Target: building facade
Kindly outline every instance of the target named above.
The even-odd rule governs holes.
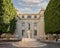
[[[45,33],[44,32],[44,10],[42,10],[37,14],[20,14],[18,10],[17,11],[18,16],[17,19],[16,26],[16,30],[15,34],[18,35],[19,39],[22,38],[28,38],[28,33],[29,35],[30,33],[30,38],[34,38],[37,39],[41,37],[44,37]],[[28,32],[29,30],[29,33]]]

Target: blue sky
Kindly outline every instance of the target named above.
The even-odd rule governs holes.
[[[34,13],[38,13],[41,9],[42,8],[46,9],[46,7],[49,2],[49,0],[12,0],[15,7],[16,8],[21,12],[19,13],[24,13],[24,14],[28,13],[29,14]]]

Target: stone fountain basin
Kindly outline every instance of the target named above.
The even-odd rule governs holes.
[[[11,44],[14,46],[21,47],[43,47],[47,45],[46,43],[40,43],[42,42],[35,40],[37,39],[26,38],[22,38],[22,41],[15,43]]]

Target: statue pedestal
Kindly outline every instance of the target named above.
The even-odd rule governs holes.
[[[22,38],[22,42],[26,42],[37,41],[36,39],[30,38]]]

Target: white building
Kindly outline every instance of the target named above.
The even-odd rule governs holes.
[[[15,34],[18,35],[19,39],[22,38],[28,38],[28,32],[29,30],[30,38],[37,38],[35,39],[42,37],[44,37],[45,33],[44,32],[44,10],[42,10],[37,14],[20,14],[18,10],[17,9],[18,18],[17,16],[17,21],[16,30]]]

